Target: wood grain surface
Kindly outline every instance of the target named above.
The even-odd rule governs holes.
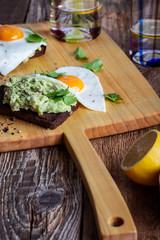
[[[52,37],[49,30],[49,22],[37,22],[39,23],[19,24],[24,28],[30,28],[34,31],[42,35],[48,41],[46,52],[43,56],[31,59],[25,63],[21,64],[6,76],[2,77],[0,84],[2,84],[10,76],[21,76],[33,74],[35,71],[40,73],[40,67],[45,70],[52,71],[63,66],[76,66],[80,67],[84,62],[76,60],[73,53],[78,46],[82,47],[90,60],[85,61],[85,63],[96,59],[100,56],[103,63],[103,67],[96,75],[101,83],[105,94],[115,92],[124,98],[123,104],[114,104],[108,101],[105,101],[106,112],[91,111],[80,104],[77,111],[60,126],[54,130],[49,130],[27,122],[17,119],[13,122],[8,116],[0,116],[1,129],[0,136],[0,152],[27,149],[48,146],[63,143],[63,135],[67,129],[72,129],[74,134],[78,134],[77,130],[72,127],[78,123],[78,130],[85,132],[89,139],[101,137],[129,131],[156,125],[160,122],[160,100],[148,82],[129,59],[112,39],[102,30],[101,34],[98,38],[88,42],[82,43],[70,43],[70,44],[59,41]],[[3,129],[8,126],[8,131],[4,133]],[[20,129],[21,134],[17,134],[17,129]]]
[[[0,153],[1,175],[1,182],[0,209],[1,214],[0,239],[39,239],[84,239],[82,240],[98,239],[96,227],[90,203],[77,171],[69,155],[64,146],[55,146],[46,148],[4,153]],[[130,181],[123,173],[120,169],[120,163],[125,153],[131,144],[139,137],[149,130],[149,128],[141,130],[102,138],[90,141],[102,160],[105,164],[119,188],[130,210],[137,227],[139,240],[156,240],[160,239],[160,225],[159,192],[158,187],[147,187],[141,186]],[[104,12],[102,25],[104,30],[116,41],[126,54],[128,54],[129,31],[130,9],[130,1],[120,0],[111,1],[105,0],[103,10]],[[25,4],[20,1],[4,1],[0,0],[0,23],[18,23],[27,22],[27,16],[30,21],[48,20],[49,10],[47,1],[25,1]],[[143,67],[135,64],[138,69],[140,70],[160,97],[160,84],[159,80],[160,68]],[[160,130],[159,124],[153,128]]]

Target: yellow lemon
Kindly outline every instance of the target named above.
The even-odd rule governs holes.
[[[159,180],[158,182],[160,171],[160,132],[156,130],[151,130],[136,141],[130,148],[124,157],[124,158],[121,164],[121,168],[130,179],[137,183],[150,186],[158,185]]]

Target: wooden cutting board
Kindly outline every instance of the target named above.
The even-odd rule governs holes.
[[[152,126],[160,123],[160,100],[146,80],[124,53],[106,33],[102,31],[101,35],[96,39],[89,42],[78,44],[71,44],[58,41],[52,37],[49,31],[49,23],[36,23],[21,25],[26,28],[31,28],[36,32],[47,38],[48,44],[45,55],[38,58],[30,59],[27,63],[23,63],[12,72],[8,76],[18,76],[31,74],[36,71],[40,73],[40,68],[52,71],[59,67],[66,66],[81,66],[88,61],[77,61],[74,57],[73,51],[80,45],[83,49],[91,62],[101,56],[103,64],[102,70],[96,74],[98,76],[103,87],[104,93],[117,93],[124,98],[123,104],[117,104],[106,101],[106,113],[102,113],[89,110],[80,105],[79,109],[60,126],[54,130],[47,130],[43,128],[17,119],[15,122],[4,116],[0,116],[0,150],[1,152],[34,148],[59,144],[65,144],[77,166],[89,195],[94,210],[100,237],[100,239],[111,239],[115,240],[128,239],[136,239],[136,229],[134,223],[127,207],[119,191],[107,170],[90,143],[88,139],[96,138]],[[5,132],[2,131],[7,125],[9,130]]]

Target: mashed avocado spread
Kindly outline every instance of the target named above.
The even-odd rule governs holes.
[[[38,112],[39,115],[45,112],[50,113],[56,113],[68,111],[71,112],[71,106],[76,104],[77,100],[75,96],[70,92],[68,88],[59,82],[53,82],[47,79],[42,76],[38,77],[34,76],[14,77],[10,78],[10,81],[5,83],[5,91],[3,103],[6,104],[6,103],[10,105],[12,111],[19,111],[21,108],[26,110],[30,109],[33,111]]]

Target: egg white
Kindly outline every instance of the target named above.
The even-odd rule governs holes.
[[[75,94],[76,96],[78,101],[84,106],[89,109],[96,111],[106,112],[105,101],[103,90],[100,82],[99,79],[94,73],[87,69],[80,67],[74,67],[71,66],[67,67],[63,67],[56,70],[57,73],[66,73],[66,75],[72,75],[78,77],[82,80],[85,85],[84,89],[78,93],[76,91]]]
[[[23,32],[24,33],[24,37],[20,39],[12,41],[1,41],[0,39],[0,72],[2,75],[6,75],[13,70],[21,63],[27,59],[31,56],[34,55],[35,50],[36,50],[42,45],[47,45],[46,42],[34,43],[28,43],[26,40],[27,37],[31,34],[32,34],[32,31],[28,30],[29,29],[20,28]]]

